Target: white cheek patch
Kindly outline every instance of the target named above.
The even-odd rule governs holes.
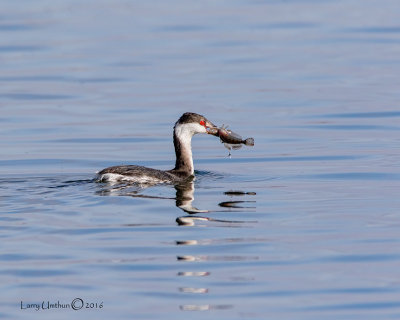
[[[191,125],[193,126],[194,132],[195,134],[200,133],[207,133],[207,131],[205,127],[206,126],[204,126],[199,123],[192,123]]]
[[[195,134],[200,133],[207,133],[206,128],[198,123],[187,123],[185,124],[178,124],[175,128],[175,132],[178,137],[183,141],[190,141],[192,136]]]

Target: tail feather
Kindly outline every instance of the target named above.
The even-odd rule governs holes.
[[[250,146],[254,146],[254,139],[252,138],[247,138],[244,142],[245,145]]]

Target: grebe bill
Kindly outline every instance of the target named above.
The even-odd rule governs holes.
[[[173,132],[173,141],[175,149],[176,160],[174,169],[166,171],[134,165],[126,165],[114,166],[106,168],[97,173],[97,181],[104,182],[111,182],[128,181],[143,184],[150,184],[178,182],[185,180],[194,175],[194,170],[191,146],[191,142],[193,135],[200,133],[208,133],[216,136],[215,130],[208,129],[217,127],[203,116],[195,113],[188,112],[183,114],[175,124]]]

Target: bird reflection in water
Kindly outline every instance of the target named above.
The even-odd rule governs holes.
[[[197,215],[200,213],[223,212],[231,210],[209,210],[199,209],[193,206],[194,196],[195,189],[193,181],[184,183],[176,185],[175,187],[177,191],[176,194],[176,206],[181,209],[185,212],[189,214],[188,216],[181,216],[176,219],[177,225],[188,226],[193,226],[199,222],[217,222],[231,224],[244,223],[250,221],[240,221],[220,219],[211,218],[211,217],[201,216]],[[219,202],[219,206],[224,208],[251,209],[255,209],[255,207],[243,206],[243,204],[252,202],[254,203],[256,201],[227,201],[223,202]],[[224,194],[231,196],[255,195],[255,192],[228,191]]]
[[[182,226],[193,226],[199,223],[204,222],[221,223],[225,226],[231,226],[245,223],[250,221],[239,221],[216,219],[204,216],[199,216],[198,213],[211,213],[217,211],[203,210],[199,210],[192,205],[194,198],[194,184],[182,185],[177,188],[176,206],[189,214],[186,216],[181,216],[176,219],[177,223]],[[186,255],[178,255],[177,260],[182,262],[195,263],[197,267],[202,265],[197,263],[207,261],[239,261],[248,260],[248,257],[238,256],[220,256],[194,255],[188,254]],[[184,304],[179,306],[181,311],[201,311],[224,310],[233,308],[234,306],[230,304]],[[256,203],[252,201],[243,200],[239,201],[230,199],[230,201],[220,202],[218,206],[225,209],[217,212],[230,212],[236,209],[255,209],[254,204],[250,208],[247,203]],[[221,240],[206,239],[198,240],[191,239],[187,240],[176,240],[176,246],[186,246],[211,245]],[[201,295],[209,293],[209,288],[205,287],[179,287],[179,292],[191,295]],[[207,277],[211,275],[211,272],[205,271],[181,271],[176,275],[188,277]],[[231,198],[255,195],[255,192],[228,191],[224,193]],[[258,257],[253,257],[250,259],[258,259]],[[190,281],[185,281],[185,283],[190,283]],[[200,281],[193,281],[197,283]]]
[[[235,191],[227,191],[223,193],[231,199],[218,203],[218,206],[222,209],[216,210],[199,209],[193,205],[195,188],[193,179],[174,185],[176,192],[175,198],[158,196],[146,195],[142,193],[148,185],[126,184],[121,184],[113,185],[108,183],[97,193],[101,195],[111,195],[126,196],[142,198],[175,200],[175,205],[188,215],[176,217],[176,221],[179,226],[192,226],[213,223],[219,223],[226,227],[240,226],[247,223],[253,223],[256,221],[242,221],[222,219],[217,219],[204,215],[208,215],[217,212],[231,212],[237,210],[244,211],[255,210],[255,201],[250,200],[237,200],[235,198],[252,196],[257,195],[253,192]],[[176,257],[177,261],[196,263],[206,261],[234,261],[257,260],[259,257],[233,256],[221,256],[193,255],[190,254],[186,255],[179,255]],[[224,310],[233,308],[233,305],[227,304],[184,304],[179,306],[180,311],[199,311]],[[209,294],[209,288],[205,287],[179,286],[178,291],[183,294],[194,295],[200,295]],[[222,240],[178,240],[174,243],[178,246],[188,246],[209,245]],[[179,277],[197,277],[209,277],[212,272],[200,270],[189,270],[185,271],[181,271],[176,274]],[[191,281],[183,281],[187,283]]]
[[[147,187],[154,186],[149,184],[127,183],[102,183],[102,188],[95,193],[104,196],[128,196],[138,198],[160,199],[175,200],[176,207],[182,210],[189,215],[176,218],[177,225],[188,226],[193,226],[199,222],[217,222],[229,224],[246,223],[253,222],[255,221],[242,221],[219,219],[197,215],[215,212],[230,212],[230,209],[255,209],[255,206],[245,206],[249,203],[255,203],[255,201],[242,200],[240,201],[233,200],[221,202],[218,205],[226,210],[215,210],[199,209],[193,206],[195,189],[193,179],[173,185],[176,191],[176,197],[167,197],[148,195],[142,193]],[[233,197],[236,196],[254,195],[257,194],[253,192],[233,191],[228,191],[223,194]]]

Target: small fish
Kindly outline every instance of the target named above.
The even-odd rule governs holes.
[[[222,126],[222,127],[218,129],[218,135],[223,143],[231,144],[233,145],[240,144],[244,144],[248,146],[254,146],[254,139],[252,138],[248,138],[244,140],[241,136],[234,132],[230,130],[227,130],[227,127]]]
[[[233,149],[234,150],[240,149],[242,146],[242,144],[249,146],[254,146],[254,139],[252,138],[248,138],[244,140],[241,136],[236,133],[232,131],[227,129],[227,126],[223,126],[219,128],[209,128],[208,134],[209,133],[219,137],[221,141],[224,145],[229,151],[229,156],[231,155],[230,151]]]

